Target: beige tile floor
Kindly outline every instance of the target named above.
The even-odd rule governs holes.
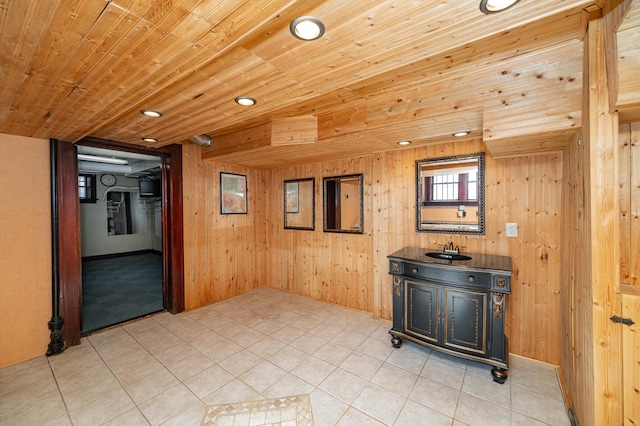
[[[240,402],[310,393],[314,422],[319,425],[569,425],[556,372],[553,367],[521,357],[512,357],[509,377],[504,386],[494,383],[486,365],[441,354],[411,343],[394,350],[390,345],[389,322],[372,319],[369,314],[335,306],[267,287],[193,311],[177,315],[163,313],[89,336],[81,344],[53,357],[41,357],[0,370],[0,425],[199,425],[207,406],[227,402]]]

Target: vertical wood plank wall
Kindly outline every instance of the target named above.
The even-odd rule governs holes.
[[[620,171],[619,175],[620,191],[620,280],[622,307],[622,317],[633,319],[635,325],[622,327],[623,351],[622,361],[623,367],[624,416],[623,421],[625,425],[640,424],[640,267],[640,122],[623,124],[619,126],[619,133]]]
[[[405,246],[416,246],[433,248],[451,241],[468,252],[510,255],[513,262],[512,293],[507,299],[508,312],[506,333],[509,337],[509,350],[513,353],[555,364],[560,361],[560,247],[562,184],[562,155],[545,155],[493,160],[487,153],[486,162],[486,231],[484,236],[420,233],[415,231],[415,161],[420,159],[484,151],[482,141],[469,141],[375,154],[373,165],[374,180],[373,197],[374,282],[376,315],[388,319],[391,313],[391,294],[386,255]],[[505,229],[506,222],[516,222],[518,226],[518,238],[506,238]]]
[[[640,161],[640,122],[620,125],[619,132],[620,168],[619,178],[620,182],[620,226],[621,230],[620,241],[621,252],[620,265],[620,282],[640,288]]]
[[[262,171],[249,169],[201,160],[201,149],[198,145],[189,144],[184,146],[183,155],[184,231],[185,269],[185,310],[191,310],[224,299],[241,294],[264,285],[264,262],[268,256],[264,223],[267,204],[267,192]],[[248,214],[220,214],[220,172],[243,174],[247,177]]]
[[[564,164],[566,188],[563,198],[563,240],[566,248],[563,252],[562,287],[561,291],[562,299],[562,360],[560,364],[560,372],[581,424],[593,424],[593,418],[589,411],[594,404],[593,351],[589,349],[593,341],[593,325],[591,277],[590,269],[586,267],[590,262],[590,230],[588,222],[589,213],[586,205],[587,177],[589,160],[582,134],[578,133],[571,141],[564,154]]]
[[[372,199],[371,188],[375,187],[371,156],[298,166],[268,171],[268,194],[269,212],[267,224],[269,253],[265,285],[331,303],[369,312],[373,312],[374,280],[373,276]],[[352,234],[323,232],[323,177],[357,174],[364,174],[364,234]],[[286,180],[315,177],[315,231],[284,229],[283,216],[284,192],[283,182]]]
[[[480,236],[417,233],[415,222],[415,161],[420,159],[484,151],[484,144],[478,140],[379,153],[369,156],[270,170],[249,170],[200,160],[200,147],[185,146],[184,162],[185,186],[185,302],[188,310],[263,286],[268,286],[335,304],[369,312],[384,319],[391,319],[391,295],[387,255],[404,246],[432,247],[452,241],[468,252],[510,255],[513,261],[512,295],[508,297],[507,333],[509,337],[510,352],[554,364],[560,363],[560,248],[562,176],[562,156],[555,154],[495,160],[486,155],[486,235]],[[323,233],[322,177],[364,173],[364,234]],[[284,180],[309,177],[316,178],[315,231],[283,229]],[[219,175],[220,171],[247,174],[249,189],[249,215],[219,215]],[[505,238],[505,222],[518,222],[518,238]]]
[[[563,303],[561,375],[565,381],[567,393],[573,405],[578,423],[586,425],[622,424],[621,328],[608,319],[613,315],[620,315],[619,281],[620,273],[620,220],[619,153],[617,115],[610,112],[605,57],[605,37],[601,14],[593,13],[590,17],[585,41],[583,113],[583,127],[580,137],[571,142],[565,152],[565,168],[568,187],[563,200],[563,233],[565,241],[562,295]]]
[[[608,320],[613,316],[622,314],[619,294],[620,258],[619,200],[618,165],[619,150],[617,142],[618,130],[617,114],[611,113],[613,107],[609,105],[608,78],[607,72],[611,72],[606,65],[605,29],[604,20],[599,13],[593,13],[590,19],[585,40],[585,59],[583,107],[583,137],[588,154],[589,163],[586,188],[588,207],[589,244],[585,244],[590,253],[585,266],[591,269],[590,282],[593,331],[591,344],[588,349],[593,351],[593,372],[594,411],[593,424],[617,425],[622,423],[621,343],[622,333],[621,325]]]

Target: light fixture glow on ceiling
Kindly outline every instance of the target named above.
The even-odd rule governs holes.
[[[290,25],[290,31],[296,38],[308,41],[321,38],[325,31],[325,27],[323,23],[319,18],[311,16],[302,16],[293,20]]]
[[[97,156],[85,154],[77,154],[77,159],[80,160],[98,162],[111,164],[115,164],[124,165],[128,164],[128,160],[124,159],[107,157]]]
[[[142,114],[148,117],[154,118],[158,118],[162,116],[163,114],[160,112],[152,110],[148,110],[144,109],[140,111],[141,113]]]
[[[411,143],[411,141],[405,140],[404,141],[400,141],[396,143],[399,145],[410,145]]]
[[[453,133],[452,136],[457,137],[461,137],[469,135],[471,133],[468,131],[460,131]]]
[[[256,104],[258,102],[253,98],[245,96],[239,96],[235,98],[235,102],[243,106],[252,106]]]
[[[159,141],[156,138],[144,137],[141,139],[145,142],[147,142],[154,143]]]
[[[486,14],[499,12],[504,10],[516,4],[520,0],[481,0],[480,5],[480,10]]]

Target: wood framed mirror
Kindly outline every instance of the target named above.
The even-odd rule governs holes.
[[[418,232],[426,232],[460,234],[485,234],[485,158],[484,153],[469,154],[420,160],[416,161],[416,227]]]
[[[315,178],[304,178],[306,179],[288,180],[284,180],[284,228],[288,229],[311,230],[315,229]]]
[[[328,232],[355,233],[360,234],[364,234],[363,219],[363,174],[356,174],[354,175],[348,175],[323,178],[324,210],[323,231]]]

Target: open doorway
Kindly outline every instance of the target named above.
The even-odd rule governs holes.
[[[78,193],[80,204],[80,223],[82,270],[82,333],[85,334],[136,318],[163,310],[163,284],[162,161],[160,156],[88,146],[78,145]]]
[[[82,263],[81,252],[80,217],[77,147],[81,145],[127,152],[134,152],[158,156],[162,159],[161,173],[162,193],[161,199],[162,211],[163,307],[169,312],[175,314],[184,310],[184,265],[182,169],[182,146],[177,143],[156,148],[147,148],[91,137],[85,137],[77,144],[55,141],[56,162],[53,192],[55,201],[52,205],[52,216],[57,229],[52,244],[56,247],[54,264],[55,282],[59,282],[59,297],[52,300],[53,306],[58,305],[61,318],[64,322],[62,327],[63,339],[66,347],[81,344],[82,290]]]

